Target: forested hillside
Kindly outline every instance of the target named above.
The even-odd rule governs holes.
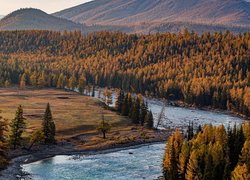
[[[77,87],[88,88],[93,85],[104,87],[122,88],[123,90],[176,100],[182,100],[190,104],[194,104],[198,106],[212,106],[218,108],[232,110],[250,116],[250,90],[249,86],[250,72],[250,53],[249,49],[250,41],[250,33],[235,35],[229,32],[223,33],[205,33],[201,35],[185,31],[184,33],[173,34],[169,33],[149,35],[129,35],[121,33],[100,32],[84,36],[79,32],[64,33],[44,31],[23,31],[7,32],[0,32],[0,82],[1,86],[9,86],[13,84],[31,85],[41,87],[53,87],[62,88],[67,87],[73,89]]]

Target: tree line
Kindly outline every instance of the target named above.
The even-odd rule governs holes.
[[[134,96],[134,97],[129,93],[123,93],[125,92],[121,90],[118,92],[117,99],[115,105],[115,107],[118,113],[119,113],[123,116],[127,116],[131,119],[133,124],[144,126],[147,128],[151,129],[154,128],[154,121],[152,112],[148,109],[148,106],[147,101],[145,104],[144,98],[141,96]]]
[[[25,146],[24,139],[23,135],[26,129],[26,120],[23,113],[23,109],[20,105],[17,110],[14,118],[8,124],[8,120],[4,119],[1,116],[0,121],[0,169],[3,169],[8,163],[8,159],[6,155],[6,150],[7,148],[11,148],[15,150],[18,146]],[[54,123],[51,111],[50,104],[48,103],[44,114],[42,124],[42,128],[37,130],[34,130],[32,134],[30,134],[28,138],[26,138],[29,142],[29,146],[24,148],[30,151],[34,144],[42,142],[45,144],[53,144],[56,142],[55,137],[56,130],[55,123]]]
[[[90,34],[85,36],[78,32],[63,32],[65,33],[46,31],[0,31],[0,85],[6,87],[19,84],[22,88],[27,85],[41,88],[46,87],[77,89],[82,93],[86,90],[90,92],[93,86],[118,88],[127,92],[136,93],[140,93],[144,95],[166,98],[170,100],[181,100],[187,103],[199,106],[211,106],[216,108],[232,110],[250,117],[250,90],[249,86],[250,72],[250,54],[249,50],[250,40],[250,33],[247,33],[235,35],[229,32],[219,33],[203,33],[201,36],[194,32],[151,34],[153,35],[132,35],[116,32],[101,32]]]
[[[196,133],[194,133],[192,128],[189,128],[187,136],[185,136],[178,130],[168,139],[163,163],[163,168],[164,178],[170,180],[186,179],[189,180],[197,179],[202,180],[217,180],[215,179],[227,180],[231,179],[236,180],[245,180],[250,178],[250,122],[238,126],[230,127],[226,130],[223,125],[219,126],[206,125],[203,127],[198,129]]]

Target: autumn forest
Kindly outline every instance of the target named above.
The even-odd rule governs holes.
[[[70,88],[89,89],[93,86],[119,88],[129,92],[134,92],[146,95],[169,99],[170,100],[181,100],[189,104],[193,104],[197,106],[211,106],[215,108],[231,110],[247,116],[250,116],[250,90],[249,86],[250,72],[250,53],[249,49],[250,41],[250,33],[241,34],[235,35],[229,32],[221,33],[206,33],[199,35],[193,32],[186,31],[178,34],[168,33],[149,35],[132,35],[116,32],[100,32],[91,34],[84,36],[79,32],[63,32],[65,33],[46,31],[2,31],[0,34],[0,86],[5,87],[12,85],[43,87]]]

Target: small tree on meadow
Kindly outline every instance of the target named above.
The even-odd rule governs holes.
[[[50,105],[48,102],[46,109],[43,120],[42,127],[42,131],[44,135],[44,142],[47,144],[51,144],[55,143],[55,135],[56,131],[55,124],[53,120],[51,110]]]
[[[105,120],[103,112],[102,114],[102,121],[98,127],[97,129],[103,134],[103,139],[106,139],[106,133],[110,131],[111,127],[111,125],[107,122]]]
[[[12,121],[10,125],[11,130],[10,133],[10,144],[14,146],[13,147],[15,150],[17,146],[20,145],[22,139],[22,135],[24,131],[25,127],[26,129],[25,118],[23,116],[23,110],[21,105],[20,105],[17,110],[16,113],[15,117]]]

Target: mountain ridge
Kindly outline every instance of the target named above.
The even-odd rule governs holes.
[[[147,0],[99,0],[96,0],[54,13],[53,15],[71,20],[75,22],[82,23],[90,25],[94,24],[105,25],[133,25],[145,22],[160,22],[164,23],[171,22],[203,23],[207,24],[212,23],[227,25],[245,26],[250,24],[250,3],[242,0],[216,0],[218,1],[210,0],[192,0],[188,1],[184,0],[153,0],[155,1]]]
[[[182,0],[153,0],[95,0],[51,14],[48,14],[38,9],[28,8],[18,10],[11,13],[0,20],[0,30],[41,30],[64,31],[80,31],[85,34],[87,33],[99,31],[121,31],[127,33],[134,33],[145,34],[163,32],[179,32],[186,29],[200,33],[206,32],[225,31],[229,30],[235,33],[242,33],[250,31],[250,3],[242,0],[188,0],[190,1]],[[216,10],[211,11],[211,7]]]

